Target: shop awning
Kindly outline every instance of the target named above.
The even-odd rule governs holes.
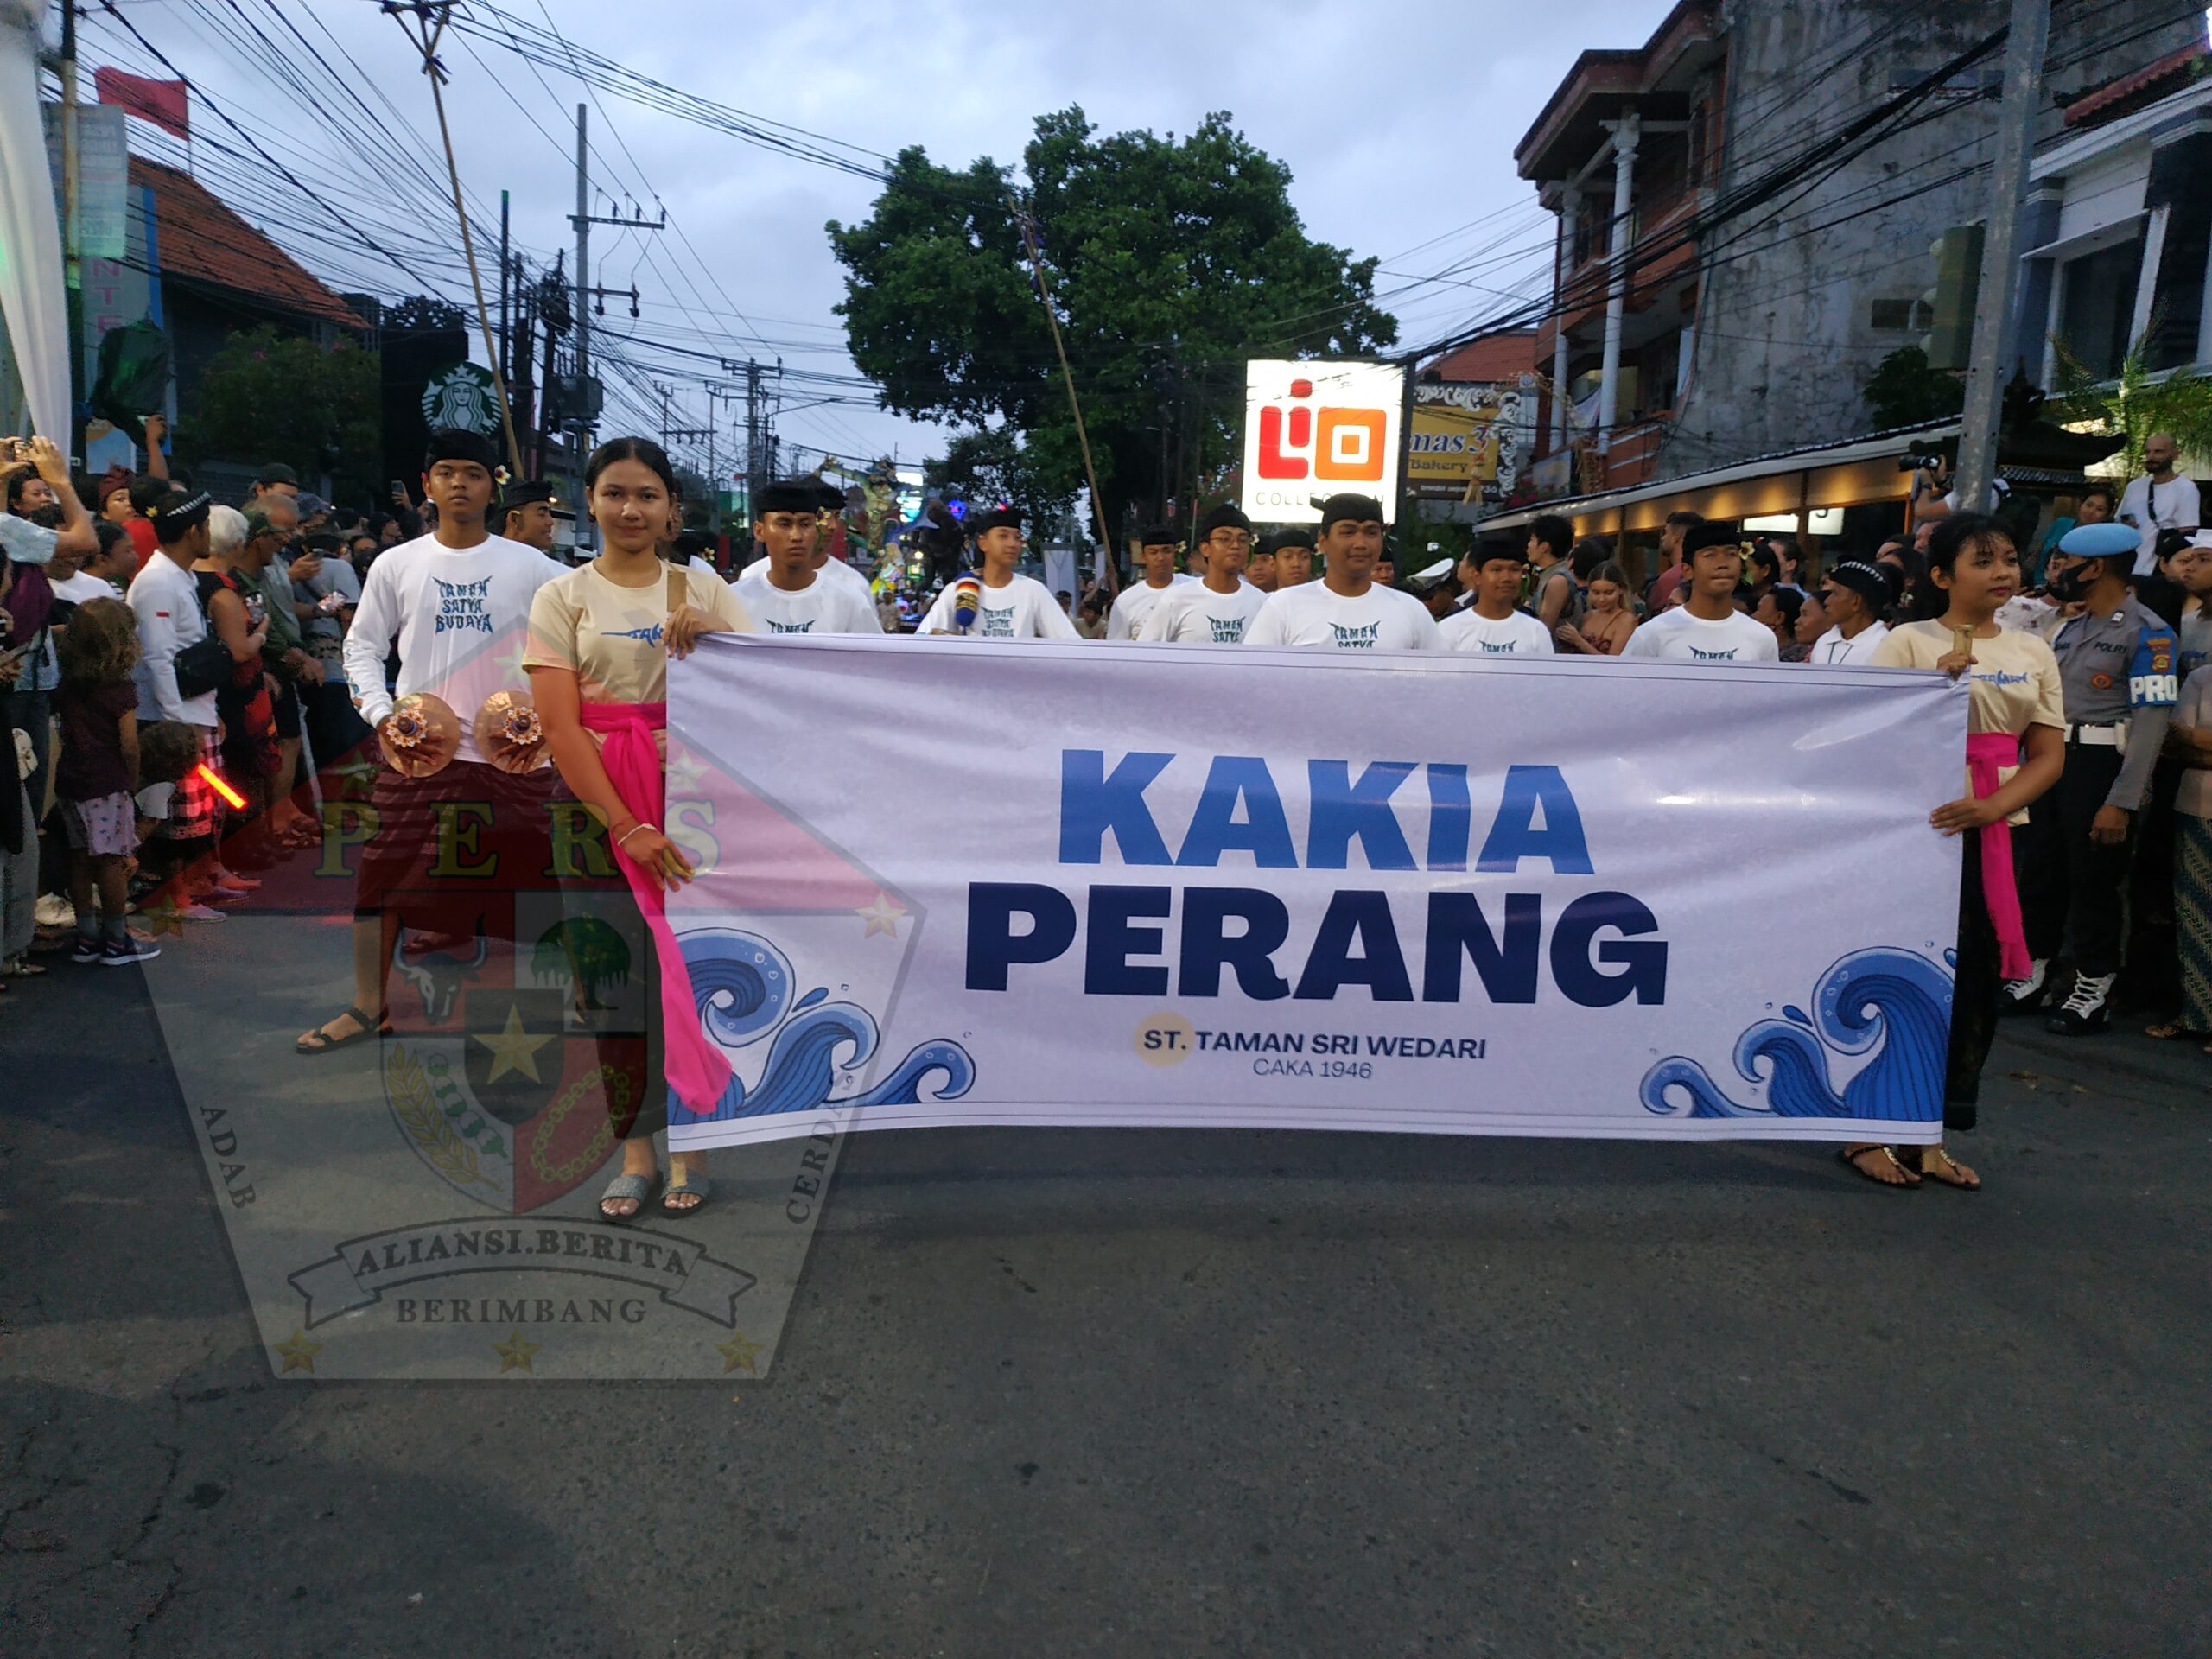
[[[1953,420],[1893,429],[1840,442],[1773,453],[1735,464],[1632,487],[1534,504],[1476,521],[1483,531],[1522,528],[1541,513],[1559,514],[1573,521],[1577,536],[1658,529],[1671,512],[1688,509],[1710,518],[1731,519],[1905,499],[1910,477],[1897,465],[1900,457],[1918,449],[1942,445],[1960,435],[1961,422]]]

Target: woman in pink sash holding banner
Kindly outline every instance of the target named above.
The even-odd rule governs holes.
[[[1967,793],[1931,812],[1929,824],[1946,836],[1962,836],[1962,873],[1944,1119],[1946,1130],[1970,1130],[1975,1126],[1980,1079],[1994,1030],[2001,980],[2025,975],[2029,960],[2012,862],[2011,823],[2025,821],[2025,808],[2057,781],[2063,762],[2063,702],[2058,667],[2050,646],[2037,635],[1999,628],[1995,611],[2021,588],[2018,552],[2005,530],[1986,514],[1961,513],[1942,519],[1929,547],[1930,592],[1942,613],[1893,628],[1870,658],[1872,666],[1938,669],[1955,677],[1970,675],[1971,696],[1966,760]],[[1919,1147],[1916,1167],[1908,1168],[1889,1147],[1862,1143],[1843,1149],[1844,1162],[1870,1180],[1899,1188],[1931,1182],[1971,1192],[1981,1185],[1977,1175],[1937,1145]]]
[[[722,580],[702,569],[671,566],[660,552],[682,527],[677,486],[666,454],[651,440],[624,436],[600,446],[583,473],[588,508],[603,542],[597,558],[544,585],[533,603],[526,665],[539,717],[566,791],[582,804],[599,834],[577,848],[562,883],[594,894],[598,907],[570,915],[611,925],[642,949],[647,1056],[639,1098],[626,1101],[610,1081],[607,1102],[624,1148],[622,1171],[603,1192],[600,1211],[609,1221],[626,1221],[640,1212],[658,1173],[652,1135],[666,1126],[669,1097],[701,1112],[712,1107],[731,1078],[727,1059],[704,1034],[680,951],[665,916],[665,897],[696,873],[664,830],[667,661],[687,655],[703,633],[753,632],[752,621]],[[708,1196],[703,1154],[672,1154],[661,1208],[671,1217],[689,1213]],[[610,1079],[628,1071],[601,1039],[602,1074]],[[611,857],[620,880],[592,880]]]

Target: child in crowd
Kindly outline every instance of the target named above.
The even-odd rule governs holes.
[[[55,778],[71,851],[71,893],[77,919],[76,963],[123,965],[158,956],[158,946],[131,938],[126,927],[128,866],[138,842],[133,807],[140,761],[133,673],[140,657],[135,615],[127,605],[115,599],[92,599],[79,605],[59,645],[62,678],[56,702],[63,740]]]

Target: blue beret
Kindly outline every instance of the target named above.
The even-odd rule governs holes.
[[[2141,548],[2140,532],[2130,526],[2115,522],[2079,525],[2064,534],[2059,543],[2059,551],[2073,557],[2113,557],[2135,555]]]

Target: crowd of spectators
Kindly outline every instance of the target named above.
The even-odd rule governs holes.
[[[1422,647],[1479,653],[1872,666],[2008,661],[2013,635],[2055,650],[2048,717],[2062,731],[2065,766],[2015,830],[2030,963],[2006,978],[2004,1007],[2040,1009],[2069,1034],[2101,1029],[2120,1004],[2148,1012],[2157,1037],[2212,1038],[2212,533],[2157,521],[2137,530],[2111,488],[2094,484],[2033,530],[1931,498],[1913,530],[1859,554],[1809,556],[1797,539],[1677,512],[1665,522],[1654,571],[1637,582],[1621,549],[1549,514],[1401,576],[1387,551],[1379,505],[1341,497],[1316,533],[1292,528],[1258,536],[1234,508],[1215,509],[1187,539],[1170,525],[1145,530],[1130,582],[1052,593],[1014,572],[1021,545],[1013,514],[991,513],[974,561],[984,597],[1030,589],[1016,632],[1040,638]],[[401,491],[385,512],[341,514],[282,465],[265,467],[235,505],[168,474],[152,423],[149,471],[76,480],[50,443],[16,444],[4,474],[6,583],[0,594],[0,694],[18,764],[16,789],[0,788],[0,996],[64,950],[86,964],[137,963],[161,950],[131,913],[211,922],[251,899],[264,869],[320,841],[316,771],[369,746],[344,648],[373,561],[425,532],[424,513]],[[837,631],[958,632],[959,594],[837,569],[810,590],[801,521],[813,513],[802,480],[741,584],[779,632],[803,631],[836,594]],[[1961,545],[1980,562],[1999,543],[2010,573],[1982,583],[1997,598],[1984,643],[1947,654],[1908,629],[1959,614]],[[524,483],[506,492],[494,532],[554,551],[551,490]],[[706,544],[686,536],[663,555],[708,563]]]

